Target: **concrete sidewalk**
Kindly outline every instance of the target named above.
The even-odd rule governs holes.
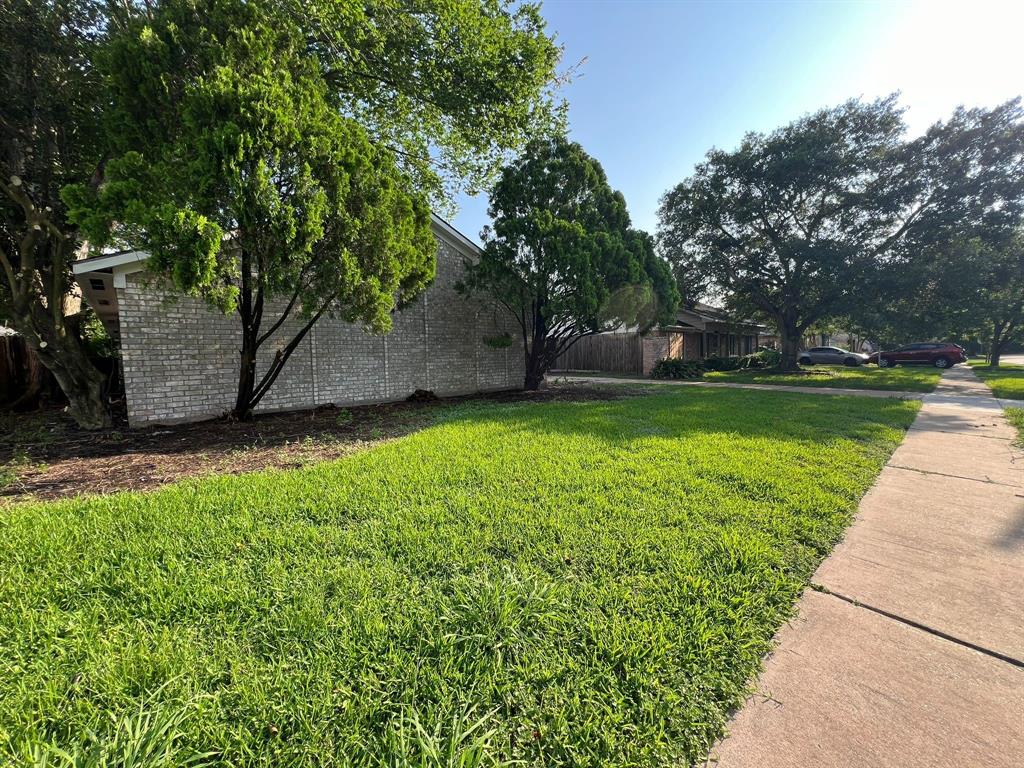
[[[935,394],[927,395],[917,420],[863,501],[845,539],[821,565],[798,606],[798,616],[778,634],[776,648],[757,684],[757,692],[729,723],[730,735],[713,749],[709,764],[725,768],[883,767],[1018,768],[1024,764],[1024,457],[1013,445],[1015,434],[987,387],[964,365],[946,372]]]
[[[914,399],[923,399],[925,394],[917,392],[848,388],[781,385],[693,380],[656,379],[623,376],[577,375],[555,373],[550,376],[552,382],[558,382],[590,384],[640,384],[742,389],[780,392],[792,392],[804,394],[839,395],[852,395],[881,398]]]

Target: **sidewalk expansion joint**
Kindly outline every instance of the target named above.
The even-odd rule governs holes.
[[[812,582],[809,586],[817,592],[836,598],[856,607],[862,608],[887,618],[940,638],[1024,670],[1024,660],[999,652],[971,642],[895,613],[862,602]]]
[[[1012,437],[1003,437],[995,435],[977,434],[953,430],[936,429],[931,427],[919,427],[911,425],[907,431],[917,431],[921,432],[949,434],[960,436],[965,436],[975,438],[981,438],[1000,441],[1008,443],[1012,443],[1016,438]]]
[[[933,475],[976,482],[984,484],[990,484],[1010,488],[1022,488],[1021,484],[1010,483],[987,479],[959,475],[922,469],[890,463],[885,467],[905,471],[914,472],[925,475]]]

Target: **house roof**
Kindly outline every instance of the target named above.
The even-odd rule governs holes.
[[[680,309],[677,313],[676,323],[692,330],[721,330],[721,326],[728,326],[735,329],[741,329],[760,332],[765,326],[751,320],[740,320],[733,317],[727,310],[697,301],[690,307]]]

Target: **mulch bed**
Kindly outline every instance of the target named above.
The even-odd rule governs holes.
[[[431,425],[441,409],[456,403],[473,401],[487,403],[610,400],[644,391],[583,385],[556,385],[539,392],[512,391],[465,397],[434,399],[424,394],[404,402],[343,408],[325,407],[312,410],[258,415],[244,423],[223,419],[187,424],[129,429],[122,416],[119,427],[102,433],[79,430],[65,413],[54,409],[28,414],[0,414],[0,503],[32,499],[47,500],[79,495],[154,488],[184,478],[217,473],[242,473],[268,468],[294,468],[317,462],[331,460]]]

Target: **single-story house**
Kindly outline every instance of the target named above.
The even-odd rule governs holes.
[[[310,331],[256,410],[296,410],[331,404],[340,406],[402,400],[419,388],[444,396],[521,387],[525,364],[520,331],[511,317],[494,304],[461,296],[455,288],[463,273],[465,261],[479,258],[480,248],[436,215],[431,224],[438,243],[437,272],[434,282],[413,304],[394,314],[392,332],[375,336],[352,324],[325,316]],[[220,416],[233,407],[239,366],[240,324],[237,314],[222,314],[197,298],[176,294],[146,270],[147,253],[130,251],[78,260],[72,267],[85,298],[119,342],[129,423],[136,425],[200,420]],[[301,319],[292,316],[278,332],[280,347],[288,342]],[[273,337],[260,349],[262,358],[269,361],[277,349]]]
[[[760,337],[767,331],[764,326],[749,320],[737,320],[725,310],[697,301],[692,307],[680,309],[673,330],[682,334],[684,341],[681,357],[686,360],[701,360],[708,357],[742,356],[756,352],[760,345]]]
[[[757,351],[765,327],[750,321],[736,321],[724,310],[699,302],[692,306],[678,310],[674,323],[641,334],[634,328],[625,328],[582,338],[558,359],[555,368],[565,370],[615,372],[648,375],[659,359],[679,359],[699,361],[708,357],[745,355]]]

